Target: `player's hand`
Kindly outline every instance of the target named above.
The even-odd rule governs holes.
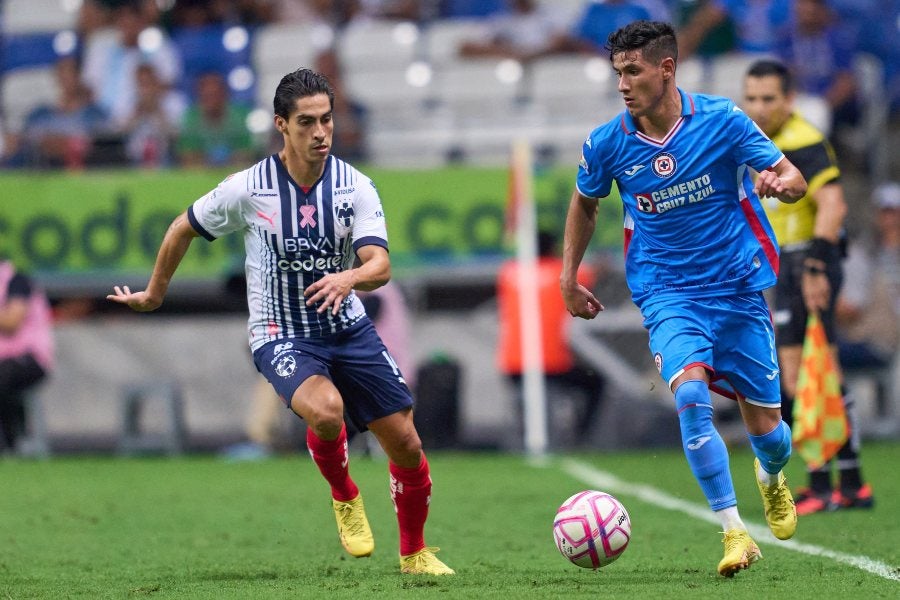
[[[573,286],[560,286],[567,310],[572,316],[587,319],[592,319],[596,317],[599,312],[603,311],[604,307],[591,291],[578,283]]]
[[[353,278],[349,270],[338,273],[330,273],[305,288],[304,292],[307,307],[320,302],[316,313],[324,313],[330,308],[333,315],[337,315],[343,302],[349,295],[353,287]]]
[[[107,299],[111,301],[126,305],[137,312],[147,312],[155,310],[162,304],[162,300],[157,298],[151,297],[146,291],[132,292],[128,286],[119,287],[114,285],[115,294],[107,295]]]
[[[782,179],[772,170],[764,170],[759,173],[754,184],[754,192],[760,197],[770,197],[782,199],[785,195],[786,187]]]
[[[824,311],[828,309],[830,305],[831,288],[828,278],[823,274],[811,274],[805,271],[801,280],[801,292],[807,311],[811,312],[818,311]]]

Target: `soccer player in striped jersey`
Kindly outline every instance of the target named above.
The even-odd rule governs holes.
[[[571,315],[594,319],[604,308],[591,291],[577,283],[576,272],[595,228],[598,200],[608,196],[615,181],[624,207],[626,278],[634,301],[643,314],[655,363],[674,395],[685,454],[693,473],[724,530],[724,555],[716,570],[729,578],[762,556],[739,516],[726,445],[713,424],[710,388],[733,396],[738,402],[756,460],[754,469],[770,530],[781,539],[791,538],[796,528],[796,510],[782,471],[791,454],[790,428],[781,420],[779,373],[771,316],[762,292],[776,283],[779,249],[758,197],[769,196],[790,203],[802,197],[808,187],[801,173],[730,99],[686,92],[676,87],[677,41],[671,24],[638,20],[612,33],[607,43],[626,111],[594,130],[586,140],[567,217],[561,289]],[[760,172],[754,184],[749,169]]]
[[[283,76],[274,94],[274,124],[283,137],[283,150],[226,179],[175,219],[164,236],[147,289],[135,292],[116,285],[109,299],[140,311],[151,311],[161,306],[170,281],[193,239],[201,236],[211,241],[232,232],[242,232],[245,242],[250,345],[257,369],[269,380],[286,405],[307,422],[307,445],[312,457],[331,488],[332,502],[342,545],[354,557],[370,556],[375,546],[359,489],[350,476],[344,412],[359,430],[371,430],[389,457],[390,491],[400,528],[400,564],[402,573],[440,575],[454,574],[423,541],[432,487],[429,467],[412,419],[412,396],[402,374],[375,330],[354,290],[373,290],[390,280],[390,266],[384,211],[374,183],[351,165],[331,155],[334,93],[325,76],[305,68]]]

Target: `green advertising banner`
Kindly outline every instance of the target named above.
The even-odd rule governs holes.
[[[147,276],[151,270],[160,241],[173,218],[227,175],[221,171],[125,171],[70,173],[0,173],[0,254],[45,280],[57,276],[68,278],[102,276],[106,281],[116,276]],[[503,236],[509,175],[506,169],[457,168],[411,171],[363,169],[376,183],[387,214],[392,259],[399,270],[408,271],[449,263],[460,264],[503,256],[509,249]],[[242,262],[243,240],[236,234],[211,243],[201,239],[194,242],[179,270],[179,278],[212,279],[233,271]],[[562,232],[575,173],[569,168],[544,170],[534,174],[539,226]],[[619,200],[611,198],[601,202],[598,231],[593,241],[594,247],[615,250],[621,248],[622,215]]]

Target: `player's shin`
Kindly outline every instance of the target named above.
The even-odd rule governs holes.
[[[675,394],[684,451],[691,469],[709,503],[712,510],[717,511],[736,505],[736,497],[729,468],[729,460],[727,449],[712,420],[713,409],[706,381],[692,380],[683,383],[678,387]]]
[[[397,516],[400,535],[400,556],[409,556],[425,547],[424,534],[424,526],[427,518],[432,485],[428,463],[423,452],[420,464],[413,468],[404,468],[393,463],[389,463],[390,477],[390,492]]]
[[[792,449],[790,428],[783,420],[769,432],[762,435],[749,435],[749,440],[754,453],[758,459],[763,470],[770,475],[777,475],[787,463],[791,455]]]
[[[346,426],[342,427],[337,439],[330,441],[323,440],[314,434],[311,428],[307,428],[306,441],[311,456],[322,474],[330,485],[333,499],[343,502],[347,502],[359,496],[359,489],[349,475],[349,458],[347,441]]]

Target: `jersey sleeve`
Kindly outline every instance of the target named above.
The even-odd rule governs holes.
[[[212,241],[224,235],[246,227],[247,219],[243,212],[246,205],[244,201],[247,197],[246,172],[240,172],[229,176],[214,189],[194,202],[188,209],[188,217],[191,224],[198,233],[208,240]]]
[[[771,168],[783,158],[783,153],[741,109],[732,103],[727,116],[726,126],[728,139],[733,140],[734,148],[734,158],[737,163],[748,165],[758,172]]]
[[[600,198],[608,196],[611,190],[612,178],[599,159],[599,154],[596,150],[597,144],[591,136],[587,138],[584,142],[576,180],[577,191],[583,196],[593,198]]]
[[[385,215],[380,197],[374,184],[371,180],[367,180],[360,187],[354,203],[354,218],[352,234],[352,239],[354,251],[365,245],[376,245],[386,248],[388,247]]]

